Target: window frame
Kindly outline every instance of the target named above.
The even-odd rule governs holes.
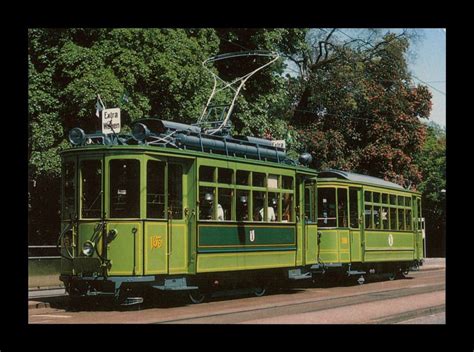
[[[77,162],[77,177],[78,185],[77,189],[78,201],[78,209],[77,213],[80,220],[94,220],[101,219],[104,215],[104,206],[105,208],[105,212],[109,215],[106,202],[108,190],[104,189],[105,184],[106,170],[108,167],[103,155],[91,154],[93,155],[81,156]],[[99,161],[101,166],[101,183],[100,188],[102,193],[100,197],[101,201],[100,217],[83,217],[83,185],[82,162],[86,161]]]
[[[115,219],[119,220],[128,219],[142,219],[143,217],[142,193],[141,191],[143,182],[143,160],[140,156],[136,155],[122,155],[118,154],[106,158],[107,171],[107,175],[105,175],[107,182],[107,189],[103,191],[107,193],[106,212],[110,219]],[[138,217],[126,216],[128,217],[111,217],[111,202],[112,198],[111,191],[112,184],[111,179],[111,163],[114,161],[120,161],[118,160],[137,161],[138,163]]]
[[[373,187],[364,187],[363,190],[364,195],[363,198],[364,213],[366,205],[370,205],[372,208],[376,207],[380,210],[381,209],[386,208],[388,212],[388,226],[386,229],[380,216],[381,225],[380,228],[376,228],[375,223],[375,217],[372,210],[372,225],[369,229],[364,223],[364,230],[388,231],[409,232],[415,232],[414,217],[414,202],[412,197],[418,197],[410,193],[393,191],[391,190]],[[406,210],[411,210],[411,229],[407,229],[406,222]],[[380,202],[378,203],[373,202],[373,193],[375,192],[380,194]],[[403,210],[403,217],[402,221],[403,227],[401,230],[400,228],[399,210]],[[366,201],[366,192],[372,192],[371,202]],[[392,219],[392,212],[391,208],[395,210],[396,219]],[[387,203],[383,202],[385,193],[387,196]],[[394,220],[396,228],[391,227]],[[406,198],[410,198],[410,202],[406,202]],[[403,204],[399,205],[400,201],[401,198]],[[394,197],[395,202],[392,203]],[[410,205],[406,204],[410,203]]]
[[[296,172],[295,170],[281,169],[270,167],[266,167],[263,171],[260,165],[247,164],[236,162],[230,162],[218,160],[197,159],[197,176],[201,167],[214,167],[215,169],[213,182],[197,180],[197,213],[200,214],[200,187],[208,187],[213,188],[216,201],[219,199],[219,188],[232,189],[232,211],[231,220],[218,221],[220,222],[242,222],[237,220],[237,191],[248,191],[248,205],[249,219],[242,221],[248,223],[254,222],[268,224],[294,224],[297,222],[296,213]],[[278,197],[278,221],[253,221],[254,212],[253,192],[264,192],[264,220],[267,220],[267,216],[269,200],[269,194],[276,193]],[[292,198],[291,217],[291,221],[284,223],[282,217],[283,195],[290,192]],[[224,183],[219,183],[218,175],[220,168],[233,169],[232,184]],[[237,172],[248,172],[248,183],[245,185],[237,184]],[[253,186],[254,177],[254,173],[264,174],[264,182],[263,186]],[[283,189],[282,176],[292,177],[292,189]],[[268,188],[268,175],[277,175],[277,188]],[[215,213],[212,219],[198,219],[198,221],[216,221],[217,207],[215,207]]]

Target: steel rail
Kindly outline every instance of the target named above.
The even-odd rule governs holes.
[[[193,317],[154,322],[153,324],[173,323],[186,321],[191,322],[199,320],[220,317],[226,317],[236,319],[240,315],[248,315],[252,316],[257,312],[270,312],[275,315],[275,310],[282,313],[277,315],[283,315],[288,314],[289,307],[298,307],[297,311],[290,313],[293,314],[322,311],[335,308],[345,307],[353,305],[378,301],[395,298],[405,297],[418,294],[430,293],[445,290],[446,285],[444,284],[437,284],[420,287],[406,288],[402,288],[371,292],[364,292],[359,294],[347,296],[312,300],[311,301],[299,302],[281,305],[273,305],[269,307],[265,307],[239,311],[237,312],[230,312],[211,314]]]

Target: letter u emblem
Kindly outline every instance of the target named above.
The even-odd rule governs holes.
[[[250,242],[254,242],[255,240],[255,230],[250,230],[249,234],[250,240]]]

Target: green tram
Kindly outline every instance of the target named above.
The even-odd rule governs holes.
[[[338,170],[326,170],[318,173],[317,188],[317,219],[313,216],[313,221],[317,220],[318,230],[318,263],[312,267],[314,273],[334,272],[340,274],[359,277],[359,283],[364,283],[364,274],[387,273],[391,279],[403,276],[410,270],[417,270],[424,258],[424,247],[421,223],[421,193],[407,190],[400,185],[377,178]]]
[[[201,132],[199,127],[154,119],[142,119],[132,126],[132,136],[120,135],[87,134],[77,127],[70,132],[70,139],[74,146],[61,154],[63,167],[62,200],[62,231],[58,241],[62,258],[61,279],[71,297],[111,295],[123,304],[140,302],[145,289],[185,291],[193,302],[199,302],[210,292],[218,288],[244,286],[253,288],[256,295],[262,295],[267,287],[280,284],[281,280],[311,278],[310,266],[317,264],[317,224],[306,222],[304,211],[310,212],[315,189],[317,172],[287,158],[284,149],[273,145],[267,140],[250,137],[231,137],[227,135],[209,135]],[[303,162],[309,163],[307,154],[300,157]],[[165,139],[173,133],[173,141]]]
[[[302,154],[298,161],[288,159],[284,149],[265,139],[239,136],[231,137],[224,128],[220,134],[206,134],[200,127],[155,119],[143,119],[133,123],[131,135],[87,133],[77,127],[70,132],[72,147],[62,152],[62,230],[58,240],[62,257],[60,277],[71,297],[110,296],[122,304],[141,303],[147,289],[185,292],[193,303],[198,303],[215,290],[232,287],[250,287],[258,297],[269,287],[280,286],[287,280],[308,279],[319,273],[337,272],[347,276],[383,272],[399,275],[422,263],[423,251],[420,229],[416,220],[421,214],[419,193],[408,191],[395,184],[375,178],[333,170],[318,173],[308,167],[310,154]]]

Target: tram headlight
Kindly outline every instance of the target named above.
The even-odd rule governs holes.
[[[137,123],[133,126],[132,131],[132,135],[135,140],[141,142],[139,141],[144,141],[150,134],[150,132],[147,126],[141,123]]]
[[[69,141],[74,145],[78,145],[82,144],[85,140],[86,139],[85,132],[80,128],[76,128],[78,127],[74,128],[69,132]]]
[[[93,254],[94,250],[94,245],[91,241],[87,241],[83,244],[82,249],[83,255],[90,256]]]

